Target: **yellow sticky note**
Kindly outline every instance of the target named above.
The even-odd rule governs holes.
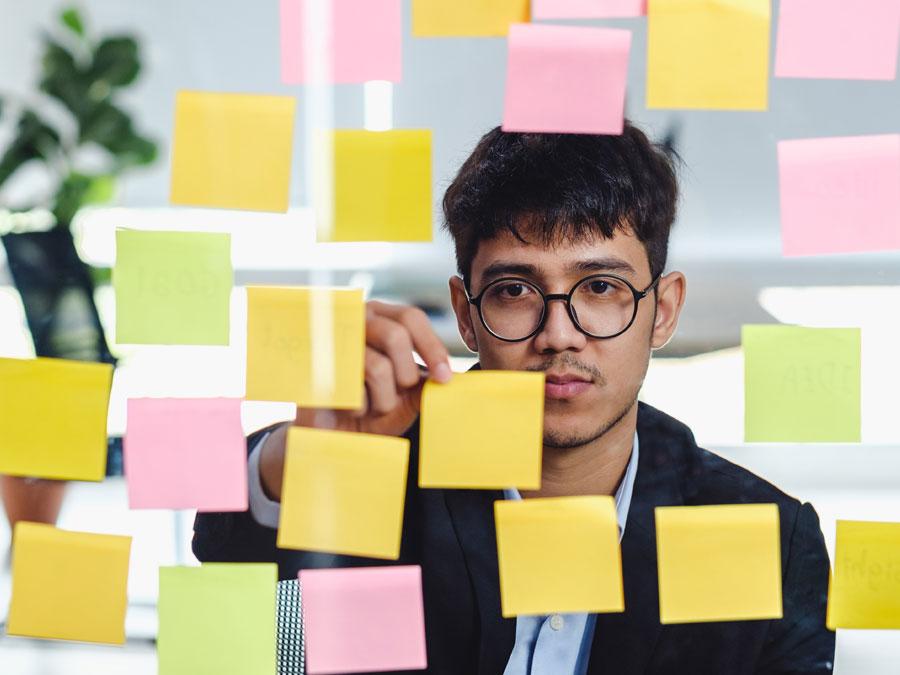
[[[538,489],[540,485],[543,441],[544,373],[502,371],[474,371],[455,375],[447,385],[429,381],[425,384],[421,401],[419,486],[432,488]]]
[[[413,37],[506,37],[510,23],[530,22],[530,0],[412,0]]]
[[[227,345],[229,341],[229,307],[233,278],[231,259],[231,234],[223,233],[118,230],[116,234],[117,254],[113,278],[116,297],[116,343],[203,345]]]
[[[102,481],[105,475],[107,447],[107,416],[113,369],[112,365],[44,358],[23,360],[0,358],[0,474],[28,476],[67,480]]]
[[[317,241],[358,241],[432,241],[432,159],[430,130],[395,130],[387,131],[338,130],[316,136],[315,196],[317,223]]]
[[[648,0],[647,108],[674,108],[740,110],[763,110],[767,109],[770,18],[770,0]]]
[[[14,530],[12,567],[13,581],[8,626],[8,634],[29,637],[120,644],[125,642],[124,622],[127,605],[127,583],[131,543],[131,537],[63,531],[49,525],[19,521]]]
[[[829,590],[827,624],[830,629],[900,629],[900,523],[847,521],[838,520],[837,524],[834,568]]]
[[[296,101],[293,97],[188,91],[181,91],[177,93],[173,150],[170,201],[174,204],[219,208],[285,212],[288,207],[293,134]]]
[[[277,545],[282,548],[301,549],[388,559],[399,558],[409,456],[409,443],[407,439],[378,435],[330,431],[292,426],[288,435]]]
[[[750,442],[859,442],[861,438],[861,331],[855,328],[813,328],[784,325],[747,325],[742,328],[742,343],[745,365],[745,441]]]
[[[247,352],[247,399],[256,400],[294,402],[300,407],[354,409],[362,407],[364,399],[365,311],[362,290],[339,288],[298,288],[248,287]]]
[[[779,510],[776,504],[737,504],[732,505],[656,507],[656,515],[660,617],[663,624],[679,623],[782,618],[780,534]]]
[[[572,497],[526,499],[522,501],[496,501],[495,507],[502,613],[504,617],[558,613],[599,612],[623,612],[624,604],[619,534],[614,499],[608,496],[578,496]]]

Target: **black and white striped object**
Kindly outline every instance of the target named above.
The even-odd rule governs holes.
[[[300,583],[297,579],[277,582],[277,658],[279,675],[303,675],[305,671],[305,641],[303,631],[303,626]]]

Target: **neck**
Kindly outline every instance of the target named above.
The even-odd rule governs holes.
[[[613,495],[619,486],[631,456],[636,426],[638,406],[636,402],[626,415],[600,437],[586,444],[572,448],[543,447],[541,488],[537,490],[520,492],[523,498],[549,497],[584,495]]]

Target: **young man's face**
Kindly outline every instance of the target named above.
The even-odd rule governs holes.
[[[553,447],[577,447],[601,437],[632,409],[645,376],[652,348],[664,345],[674,331],[683,298],[684,277],[678,272],[661,279],[658,297],[652,292],[638,302],[637,315],[627,331],[610,339],[592,338],[578,330],[571,320],[564,301],[550,301],[542,328],[536,335],[520,342],[505,342],[488,333],[478,316],[478,310],[466,300],[461,279],[451,279],[451,290],[462,336],[470,348],[477,352],[483,369],[540,371],[546,374],[544,434],[545,445]],[[534,283],[546,294],[567,294],[577,282],[592,274],[611,273],[625,279],[640,292],[653,283],[645,247],[630,233],[618,232],[614,237],[551,247],[523,243],[508,233],[480,244],[471,269],[471,296],[476,297],[490,282],[501,277],[518,277]]]

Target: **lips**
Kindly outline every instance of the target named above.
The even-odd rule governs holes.
[[[592,385],[591,381],[579,375],[566,373],[568,374],[547,374],[545,381],[545,397],[551,399],[569,399],[577,396],[589,390]]]

